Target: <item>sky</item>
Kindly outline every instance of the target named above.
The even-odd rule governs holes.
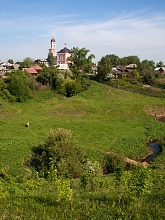
[[[62,0],[29,0],[25,1],[21,0],[0,0],[0,62],[6,61],[12,58],[15,62],[20,61],[27,57],[34,59],[47,58],[50,45],[50,41],[53,35],[56,41],[57,51],[61,50],[66,42],[69,49],[76,47],[82,48],[84,47],[90,51],[89,54],[95,54],[95,62],[99,61],[102,57],[108,54],[114,54],[120,57],[130,56],[131,55],[139,57],[141,61],[147,59],[152,60],[156,63],[160,61],[165,62],[165,0]]]

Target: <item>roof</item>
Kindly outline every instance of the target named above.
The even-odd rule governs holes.
[[[65,47],[58,52],[56,53],[71,53],[71,50],[66,47]]]
[[[56,42],[54,37],[52,37],[51,42]]]
[[[161,70],[161,69],[165,71],[165,67],[157,67],[156,66],[155,71],[157,71]]]
[[[42,67],[38,66],[40,65],[36,65],[29,68],[33,68],[38,71],[42,70]]]
[[[118,65],[116,68],[118,70],[123,71],[127,70],[125,69],[127,68],[121,65]]]
[[[130,64],[124,67],[128,68],[132,68],[131,69],[137,68],[137,64]]]
[[[23,70],[31,74],[38,74],[37,70],[35,68],[31,67],[29,68],[23,68]]]

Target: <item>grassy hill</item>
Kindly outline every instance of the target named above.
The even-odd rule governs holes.
[[[132,159],[138,159],[146,156],[149,152],[146,148],[146,142],[149,138],[160,137],[164,137],[165,123],[155,120],[154,114],[159,114],[164,111],[165,103],[164,99],[151,97],[126,91],[122,91],[93,81],[91,87],[87,90],[73,97],[69,98],[54,94],[50,91],[42,91],[35,94],[34,98],[23,103],[9,103],[1,99],[0,100],[0,168],[4,167],[9,168],[9,172],[0,171],[0,219],[55,220],[53,219],[68,220],[84,220],[89,219],[93,220],[110,219],[143,219],[148,220],[155,219],[159,220],[164,219],[165,213],[165,174],[164,176],[165,155],[164,150],[153,162],[151,168],[146,168],[137,167],[136,169],[126,170],[107,175],[96,176],[90,175],[84,176],[80,179],[71,180],[63,179],[48,180],[35,176],[33,178],[31,170],[22,165],[30,157],[33,148],[45,141],[51,129],[55,130],[60,127],[71,130],[80,148],[84,148],[87,152],[89,158],[97,160],[97,155],[101,152],[113,151],[113,152]],[[30,128],[25,127],[26,122],[30,122]]]
[[[165,128],[165,124],[157,121],[151,115],[151,108],[157,111],[164,106],[164,99],[151,97],[125,91],[118,90],[93,81],[91,86],[88,90],[73,97],[68,98],[58,95],[54,95],[49,91],[44,91],[36,94],[34,98],[23,103],[8,103],[1,99],[0,102],[0,129],[1,133],[0,138],[0,166],[10,166],[10,173],[18,173],[22,167],[22,162],[30,156],[32,148],[37,146],[45,140],[51,129],[55,129],[61,127],[72,130],[74,136],[79,146],[88,150],[90,155],[98,150],[104,152],[112,150],[117,153],[121,153],[125,156],[135,159],[146,155],[146,141],[151,137],[164,135]],[[30,128],[25,127],[26,122],[30,122]]]

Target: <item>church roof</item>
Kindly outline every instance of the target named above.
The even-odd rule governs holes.
[[[72,51],[66,47],[65,47],[58,52],[56,53],[70,53]]]
[[[52,37],[51,42],[56,42],[54,37]]]

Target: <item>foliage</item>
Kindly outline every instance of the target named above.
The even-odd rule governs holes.
[[[56,58],[52,55],[54,54],[50,52],[48,55],[47,59],[49,66],[54,66],[56,63]]]
[[[72,72],[76,77],[79,76],[84,75],[82,74],[92,73],[92,63],[93,65],[92,59],[96,57],[92,54],[88,55],[88,54],[90,51],[85,48],[72,47],[74,48],[71,50],[71,54],[69,58],[69,67]]]
[[[68,78],[68,79],[65,80],[62,86],[64,88],[63,90],[63,94],[67,97],[71,97],[82,91],[82,89],[81,85],[77,80],[73,80]]]
[[[14,63],[13,59],[8,59],[8,62],[12,64],[14,64]]]
[[[141,80],[143,84],[145,84],[154,85],[156,82],[154,74],[148,70],[144,70],[142,73],[142,77]]]
[[[105,79],[107,75],[111,73],[112,67],[111,60],[109,56],[104,56],[106,57],[102,57],[100,61],[98,63],[97,72],[98,70],[97,78],[99,79],[103,79],[103,80]]]
[[[20,71],[21,70],[24,68],[28,68],[32,66],[33,64],[34,66],[34,60],[32,58],[28,57],[26,57],[21,63],[19,67]]]
[[[43,67],[42,71],[41,72],[37,78],[36,77],[37,82],[39,82],[43,84],[44,85],[48,85],[54,90],[56,90],[58,86],[58,84],[60,84],[63,79],[57,76],[61,73],[60,72],[58,68],[54,66],[49,66],[51,67]]]
[[[155,64],[153,60],[149,61],[150,60],[143,60],[141,63],[141,67],[140,71],[143,72],[145,70],[149,70],[147,71],[153,72],[155,68]]]
[[[134,159],[146,156],[148,152],[145,145],[147,139],[156,135],[164,138],[165,124],[158,121],[148,112],[144,111],[145,106],[149,104],[152,109],[158,109],[164,107],[164,99],[160,98],[152,97],[116,89],[104,84],[92,82],[91,87],[86,91],[75,97],[68,99],[60,95],[52,93],[51,91],[40,91],[35,94],[34,98],[24,103],[9,103],[0,98],[0,126],[1,130],[0,143],[0,166],[3,167],[9,165],[10,169],[7,175],[3,170],[0,180],[1,185],[0,214],[0,219],[38,219],[42,220],[53,219],[58,219],[62,220],[71,219],[91,219],[95,220],[102,219],[147,219],[164,219],[165,213],[165,198],[164,151],[153,161],[151,166],[142,171],[135,167],[125,171],[118,168],[114,174],[102,175],[93,175],[88,172],[84,174],[84,187],[82,186],[83,176],[70,180],[66,187],[65,181],[59,182],[63,185],[58,188],[59,175],[57,176],[56,168],[47,172],[48,179],[38,177],[35,171],[30,172],[23,165],[31,153],[31,149],[37,146],[41,143],[45,144],[45,134],[49,133],[50,128],[54,128],[63,127],[72,130],[80,147],[88,150],[88,154],[89,160],[85,160],[83,164],[83,169],[86,163],[97,171],[98,155],[101,152],[107,152],[111,145],[111,150],[116,153]],[[30,119],[30,126],[27,130],[23,123]],[[50,160],[50,167],[54,167],[54,160]],[[66,198],[64,193],[66,189]]]
[[[72,196],[72,191],[70,181],[69,179],[59,179],[57,180],[58,186],[57,188],[58,194],[57,202],[66,202],[72,200],[73,194]]]
[[[57,175],[66,177],[67,176],[78,177],[82,174],[83,170],[83,165],[85,158],[83,153],[80,149],[76,147],[75,141],[73,140],[71,131],[63,129],[64,128],[59,128],[55,131],[52,131],[49,135],[45,143],[39,147],[36,153],[32,158],[32,161],[37,160],[39,165],[40,166],[36,167],[44,176],[48,174],[48,173],[52,171],[57,170]]]
[[[163,61],[158,61],[160,62],[156,63],[156,67],[163,67],[164,66]]]
[[[138,56],[126,56],[128,57],[124,57],[120,58],[120,64],[124,66],[126,66],[130,64],[136,64],[139,70],[140,68],[141,70],[141,65],[140,60]]]
[[[72,80],[71,73],[62,72],[56,67],[44,67],[40,74],[37,78],[36,80],[44,85],[49,85],[51,88],[52,89],[58,93],[65,95],[66,97],[70,97],[75,95],[82,91],[87,89],[89,86],[89,82],[88,78],[84,75],[79,76]]]
[[[103,166],[104,174],[107,174],[112,173],[118,170],[124,169],[125,168],[125,164],[124,160],[121,155],[116,155],[112,153],[113,154],[105,154],[104,159]]]
[[[19,71],[12,71],[8,76],[6,80],[7,88],[11,95],[15,97],[16,101],[20,102],[24,102],[27,99],[32,97],[32,92],[33,86],[32,82],[27,74],[22,71],[18,70]]]
[[[117,55],[113,54],[109,54],[105,56],[105,57],[109,58],[113,68],[114,67],[115,67],[120,64],[120,59]]]

